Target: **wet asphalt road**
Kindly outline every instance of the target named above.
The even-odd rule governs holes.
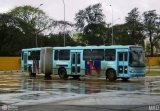
[[[79,104],[80,105],[84,106],[85,104],[88,105],[124,105],[128,103],[128,104],[135,103],[136,99],[132,102],[135,98],[139,96],[143,96],[146,98],[153,96],[153,98],[159,98],[160,92],[160,77],[156,77],[134,78],[127,82],[124,82],[120,80],[118,80],[115,82],[111,82],[107,81],[104,79],[97,79],[83,78],[80,80],[74,80],[71,78],[67,80],[62,80],[58,79],[55,77],[53,77],[53,80],[44,80],[44,79],[43,75],[38,75],[36,79],[30,79],[27,74],[0,74],[0,105],[3,106],[5,105],[10,106],[14,106],[18,105],[18,109],[21,110],[31,110],[29,111],[39,110],[41,111],[46,109],[52,111],[53,109],[53,105],[56,110],[67,110],[66,107],[71,110],[70,108],[80,110],[80,108]],[[96,97],[109,97],[110,97],[111,101],[109,100],[108,99],[106,104],[100,102],[95,103],[90,97],[90,101],[85,100],[87,97],[95,94],[101,94]],[[96,111],[96,109],[109,110],[104,107],[104,108],[89,106],[91,107],[81,107],[85,110],[94,110]],[[158,104],[159,104],[160,100],[159,99],[155,99],[153,100],[147,99],[149,102],[145,104],[151,103]],[[29,107],[25,105],[36,105],[38,104],[43,104],[38,107],[36,106]],[[142,103],[147,100],[144,99],[144,101],[140,101],[133,105],[137,105]],[[78,100],[78,103],[75,99],[74,101],[75,98],[85,98],[82,100]],[[117,98],[116,102],[112,100],[112,96]],[[74,106],[67,107],[69,105],[74,105]],[[101,98],[101,101],[107,101],[105,100],[104,100]],[[123,99],[125,99],[125,101],[123,104]],[[134,99],[127,99],[129,98],[133,97],[132,98]],[[69,100],[74,100],[72,101],[67,101]],[[21,108],[20,106],[25,106]],[[14,108],[11,107],[13,110]]]

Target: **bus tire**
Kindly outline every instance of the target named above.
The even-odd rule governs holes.
[[[52,80],[51,74],[47,74],[49,73],[45,74],[45,80]]]
[[[30,65],[28,68],[29,77],[30,75],[31,77],[32,71],[32,69]]]
[[[30,65],[28,68],[29,76],[31,79],[36,78],[36,73],[33,73],[32,71],[32,67]]]
[[[72,77],[77,80],[78,79],[80,78],[80,75],[73,75]]]
[[[116,76],[116,72],[112,69],[108,70],[108,72],[107,70],[106,75],[109,80],[110,81],[114,81],[118,78]]]
[[[128,78],[122,78],[121,77],[122,81],[126,82],[130,79]]]
[[[32,76],[32,67],[30,65],[28,68],[29,77],[31,78]]]
[[[68,77],[67,72],[66,74],[66,69],[64,68],[59,68],[58,73],[58,74],[61,80],[62,79],[67,79]]]

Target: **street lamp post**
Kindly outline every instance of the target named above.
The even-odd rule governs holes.
[[[36,47],[38,47],[37,35],[37,31],[35,37],[36,35]]]
[[[114,21],[121,19],[119,18],[115,20],[114,19],[113,12],[113,8],[111,4],[110,6],[112,9],[112,45],[114,45],[114,29],[113,24],[114,26]]]
[[[64,28],[63,26],[64,30],[63,28],[64,38],[64,48],[65,46],[65,1],[63,0],[64,12]]]
[[[114,34],[113,23],[113,9],[112,5],[110,5],[112,9],[112,46],[114,43],[113,39],[114,37],[113,32]]]
[[[36,47],[38,47],[38,43],[37,36],[37,30],[35,34],[36,38]],[[37,9],[44,4],[40,4],[36,9]]]

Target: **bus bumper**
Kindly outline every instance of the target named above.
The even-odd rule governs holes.
[[[145,73],[130,73],[130,77],[145,77]]]
[[[125,74],[120,74],[119,77],[122,78],[120,77],[126,78],[139,77],[145,77],[145,70],[144,69],[140,70],[136,70],[138,69],[134,70],[127,71],[129,72]]]
[[[139,71],[130,71],[130,75],[129,73],[130,77],[145,77],[145,71],[143,70]]]
[[[142,68],[130,68],[129,73],[130,77],[144,77],[145,75],[145,71],[146,73],[145,68],[146,67]]]

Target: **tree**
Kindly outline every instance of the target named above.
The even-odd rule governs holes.
[[[127,24],[118,24],[120,25],[115,25],[114,28],[114,40],[117,45],[129,45],[133,44],[133,41],[130,35],[129,35],[127,30],[128,30],[127,26],[128,28]]]
[[[30,25],[34,27],[38,34],[39,33],[40,33],[50,29],[55,22],[46,15],[43,11],[38,8],[35,8],[31,6],[26,5],[24,6],[20,6],[15,8],[9,12],[9,14],[15,17],[20,18]]]
[[[126,20],[126,24],[128,33],[131,38],[131,41],[133,41],[129,43],[132,45],[136,44],[140,45],[144,45],[144,40],[145,38],[143,34],[143,26],[141,22],[141,18],[139,14],[138,8],[135,8],[133,9],[129,12],[127,17],[125,18]]]
[[[0,55],[4,56],[9,55],[7,56],[13,55],[17,55],[21,47],[19,46],[22,45],[20,42],[23,38],[21,37],[23,37],[23,33],[20,31],[22,30],[21,25],[22,25],[22,21],[21,21],[17,18],[10,16],[6,14],[0,14]]]
[[[106,38],[106,34],[107,28],[105,27],[106,23],[104,21],[104,14],[102,13],[101,4],[94,4],[96,5],[91,5],[86,8],[83,10],[81,10],[77,13],[76,14],[75,18],[77,30],[83,33],[80,39],[78,40],[81,40],[82,45],[105,45],[107,40]]]
[[[43,11],[38,8],[35,8],[31,6],[26,5],[24,6],[20,6],[15,8],[11,10],[8,14],[14,17],[16,17],[23,20],[24,21],[29,25],[27,26],[33,27],[33,28],[31,31],[28,27],[24,28],[27,30],[24,31],[25,35],[26,36],[31,37],[35,37],[35,36],[37,37],[38,35],[43,33],[45,35],[51,32],[48,32],[55,26],[56,22],[48,17]]]
[[[151,10],[151,11],[144,12],[143,15],[144,19],[143,21],[145,29],[145,33],[147,37],[148,35],[150,44],[151,52],[151,56],[153,56],[154,48],[154,47],[156,43],[160,38],[160,26],[159,19],[158,15],[157,15],[155,10]]]
[[[55,33],[60,33],[65,33],[66,35],[72,33],[74,30],[74,24],[70,22],[66,21],[63,21],[59,20],[61,21],[56,21],[55,28]],[[64,28],[65,28],[65,32],[64,32]]]
[[[105,45],[107,41],[106,39],[106,35],[107,27],[106,29],[105,24],[101,24],[103,23],[99,24],[91,24],[87,25],[84,29],[84,31],[83,35],[81,39],[83,45]]]
[[[154,45],[156,49],[157,52],[160,52],[160,15],[157,15],[156,22],[156,31],[154,39]]]
[[[94,4],[96,5],[91,5],[89,6],[83,10],[80,10],[77,14],[76,12],[75,18],[77,30],[81,31],[82,33],[84,29],[87,25],[91,24],[95,24],[104,23],[104,14],[102,13],[101,4]]]
[[[52,34],[49,36],[47,42],[45,43],[49,46],[55,47],[56,46],[63,46],[63,42],[64,38],[63,37],[63,33],[58,33],[60,34]],[[65,36],[66,40],[66,45],[69,46],[73,46],[78,45],[76,43],[73,39],[73,38],[70,37],[69,34],[66,34],[66,38]]]

